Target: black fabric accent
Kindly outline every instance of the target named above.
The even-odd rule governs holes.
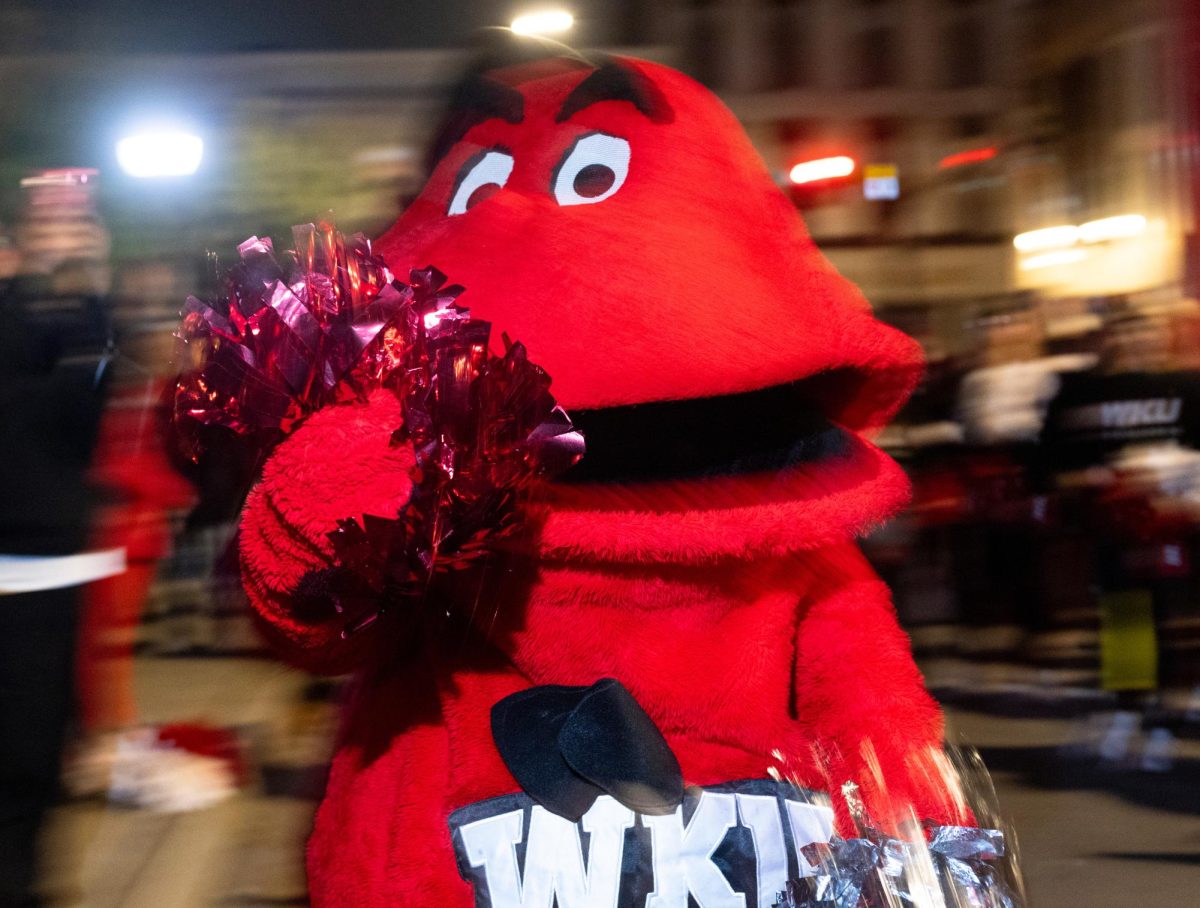
[[[566,761],[575,772],[597,785],[623,805],[641,814],[658,815],[670,813],[681,803],[683,796],[683,779],[678,761],[655,723],[619,681],[610,678],[600,680],[588,690],[563,726],[558,736],[558,747]]]
[[[671,813],[683,799],[683,782],[679,764],[657,726],[624,686],[609,677],[587,687],[548,685],[534,687],[503,698],[492,707],[491,720],[493,735],[499,754],[521,787],[544,808],[576,823],[603,792],[636,812],[653,815]]]
[[[544,61],[557,60],[565,67],[588,69],[596,67],[594,62],[569,46],[545,37],[517,35],[507,28],[492,27],[479,30],[472,41],[472,61],[451,96],[451,103],[443,117],[425,159],[426,168],[430,172],[450,148],[478,119],[463,126],[462,114],[479,101],[479,82],[501,85],[487,77],[488,72]],[[507,122],[520,122],[523,116],[523,108],[520,116]],[[489,90],[485,84],[483,91],[486,96]],[[512,110],[510,105],[507,109],[511,116]]]
[[[1041,439],[1044,455],[1054,470],[1079,469],[1103,462],[1113,451],[1130,444],[1160,442],[1174,440],[1187,447],[1200,447],[1200,372],[1131,373],[1107,374],[1085,371],[1062,374],[1059,390],[1049,408]]]
[[[0,465],[0,552],[7,554],[60,555],[78,552],[86,543],[93,508],[99,501],[98,491],[89,480],[88,471],[108,390],[111,332],[105,299],[94,297],[57,296],[43,293],[37,282],[21,281],[0,289]]]
[[[590,410],[571,410],[571,419],[587,440],[587,455],[560,480],[567,483],[614,482],[700,478],[784,469],[798,464],[818,462],[847,453],[851,439],[844,430],[830,422],[805,396],[801,381],[750,392],[716,397],[639,404]]]
[[[565,100],[556,118],[556,122],[563,122],[592,104],[604,101],[628,101],[654,123],[671,123],[674,118],[673,109],[664,94],[643,74],[611,58],[605,62],[578,85]]]
[[[435,164],[474,126],[489,119],[497,118],[512,124],[519,124],[524,118],[524,99],[520,92],[480,74],[466,80],[458,87],[445,120],[434,142],[430,156],[431,164]]]
[[[73,710],[74,653],[82,587],[75,587],[0,596],[0,906],[34,906],[42,903],[34,897],[40,832],[58,794],[58,778],[69,721]]]
[[[582,687],[544,685],[516,693],[496,702],[491,711],[492,732],[499,753],[516,780],[531,797],[551,812],[575,822],[579,820],[601,793],[600,788],[577,774],[567,763],[559,749],[558,737],[571,714],[590,688]]]

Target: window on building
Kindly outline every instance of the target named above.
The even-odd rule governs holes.
[[[1115,84],[1106,70],[1112,61],[1096,54],[1077,61],[1059,73],[1057,80],[1060,144],[1064,161],[1064,176],[1070,195],[1079,200],[1085,211],[1103,208],[1110,190],[1105,172],[1105,164],[1109,157],[1109,143],[1111,136],[1112,109],[1106,89]]]
[[[970,139],[985,135],[990,132],[990,123],[986,116],[979,114],[970,114],[955,118],[954,129],[957,138]]]
[[[720,76],[719,55],[716,51],[721,45],[721,30],[714,11],[711,7],[706,5],[690,17],[689,44],[688,58],[691,62],[691,75],[710,88],[718,89]]]
[[[948,27],[945,33],[944,57],[946,64],[945,85],[950,88],[966,88],[979,86],[986,81],[988,48],[984,33],[983,21],[980,17],[971,16],[961,18]]]
[[[878,88],[896,84],[898,80],[898,35],[890,28],[870,28],[861,32],[856,39],[856,51],[852,59],[852,70],[848,75],[852,88]]]
[[[771,56],[767,81],[770,88],[783,89],[805,84],[810,78],[809,66],[811,55],[803,25],[807,18],[802,12],[807,5],[779,3],[765,12],[769,16],[766,41]]]
[[[780,145],[790,150],[807,142],[813,141],[820,133],[820,123],[814,120],[804,119],[779,120],[775,126],[778,139]]]

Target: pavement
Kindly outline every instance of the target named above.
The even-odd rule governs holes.
[[[1094,746],[1099,716],[1088,719],[1024,718],[947,708],[948,740],[978,749],[991,776],[1007,834],[1014,839],[1031,906],[1073,908],[1127,908],[1136,904],[1169,906],[1200,905],[1200,748],[1195,741],[1176,740],[1171,770],[1151,773],[1140,768],[1139,746],[1146,737],[1135,739],[1124,758],[1101,760]]]
[[[248,787],[211,809],[182,814],[160,814],[114,807],[97,800],[73,801],[57,810],[46,839],[44,889],[52,904],[103,908],[306,905],[301,855],[321,783],[335,717],[329,689],[271,661],[240,658],[142,658],[137,663],[138,692],[146,722],[201,720],[237,728],[256,768]],[[975,705],[947,707],[948,741],[979,750],[990,770],[1005,828],[1016,841],[1031,906],[1126,908],[1135,904],[1178,906],[1200,904],[1200,740],[1175,739],[1167,772],[1142,769],[1146,737],[1135,727],[1124,751],[1101,758],[1098,751],[1110,722],[1105,714],[1020,716]]]
[[[50,904],[106,908],[199,908],[203,906],[307,905],[302,862],[303,845],[320,790],[335,713],[327,698],[310,696],[310,678],[271,661],[235,658],[141,658],[136,661],[139,704],[146,722],[201,721],[236,729],[245,744],[253,768],[249,786],[212,808],[188,813],[164,814],[109,805],[97,799],[71,801],[56,810],[43,847],[43,890]]]

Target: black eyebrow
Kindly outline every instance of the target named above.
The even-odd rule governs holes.
[[[450,106],[449,113],[433,144],[429,158],[429,164],[431,168],[474,126],[489,119],[499,119],[511,124],[521,123],[524,116],[524,99],[520,92],[513,88],[483,76],[476,76],[465,81],[459,88]]]
[[[643,114],[656,123],[667,123],[673,121],[673,111],[665,96],[648,78],[638,71],[615,60],[608,60],[583,80],[566,98],[556,118],[557,123],[563,122],[590,105],[604,101],[629,101]]]

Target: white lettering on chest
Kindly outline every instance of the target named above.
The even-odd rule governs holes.
[[[465,825],[461,831],[467,859],[472,866],[484,869],[493,908],[554,908],[556,898],[558,908],[617,908],[625,830],[634,825],[635,814],[608,796],[601,797],[583,817],[580,824],[590,837],[586,870],[581,839],[576,825],[537,806],[532,807],[523,879],[518,868],[516,847],[522,840],[522,811],[513,811]]]
[[[641,908],[687,908],[693,902],[701,908],[772,908],[789,875],[789,841],[794,853],[794,866],[802,876],[816,872],[800,851],[807,844],[830,840],[834,818],[830,808],[765,794],[702,791],[685,824],[682,806],[666,816],[637,815],[608,795],[600,796],[578,824],[552,814],[541,806],[512,810],[461,825],[461,856],[483,877],[475,882],[489,908],[615,908],[626,903]],[[742,888],[754,885],[758,899],[749,907],[745,893],[737,891],[713,858],[735,826],[747,831],[752,848],[742,848]],[[639,897],[634,889],[622,898],[621,886],[627,834],[637,823],[645,830],[649,854],[632,860],[650,873]],[[519,859],[521,843],[525,845],[523,862]]]

